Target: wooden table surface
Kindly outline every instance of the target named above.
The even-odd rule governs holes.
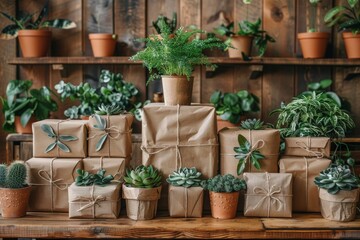
[[[40,213],[28,213],[27,217],[15,219],[6,219],[0,218],[0,237],[7,238],[23,237],[36,238],[171,238],[197,238],[204,239],[213,238],[258,239],[262,238],[271,239],[328,239],[351,238],[355,239],[360,238],[360,217],[354,221],[345,223],[329,221],[322,218],[320,214],[295,214],[292,219],[278,218],[248,218],[240,216],[235,219],[225,220],[220,220],[212,218],[208,215],[202,218],[192,219],[179,218],[159,217],[153,220],[143,221],[134,221],[127,218],[123,215],[118,219],[101,220],[73,219],[68,219],[68,214]]]

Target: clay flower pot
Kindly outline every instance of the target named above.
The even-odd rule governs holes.
[[[230,58],[242,58],[242,51],[245,55],[250,56],[251,52],[252,43],[253,37],[249,36],[234,36],[232,37],[231,38],[231,44],[233,48],[230,48],[228,49]]]
[[[163,75],[162,78],[162,84],[163,88],[164,98],[165,105],[190,105],[191,103],[192,94],[193,82],[193,76],[192,78],[191,76],[189,81],[186,76],[177,76]]]
[[[3,218],[15,218],[22,217],[26,215],[27,208],[28,206],[28,202],[31,190],[31,186],[28,186],[28,187],[16,189],[4,188],[0,188],[0,202],[1,214]]]
[[[18,36],[19,42],[23,57],[42,57],[46,56],[50,45],[52,33],[48,30],[19,30],[18,32]]]
[[[224,219],[231,219],[236,217],[239,195],[239,191],[230,193],[220,193],[209,191],[210,197],[210,201],[211,213],[213,218]]]
[[[115,51],[116,43],[116,35],[103,33],[93,33],[88,35],[91,43],[93,54],[96,57],[106,57],[113,56]]]
[[[319,58],[324,58],[326,51],[328,40],[330,36],[330,33],[324,32],[307,32],[305,33],[300,33],[299,32],[298,37],[304,58],[310,58],[314,59]]]
[[[36,119],[33,115],[30,119],[26,126],[24,127],[21,125],[20,116],[15,116],[15,123],[14,121],[15,127],[15,131],[20,134],[32,134],[32,125],[36,120]]]
[[[360,33],[356,34],[354,34],[350,32],[343,32],[342,34],[345,46],[347,57],[350,59],[355,59],[360,58]]]

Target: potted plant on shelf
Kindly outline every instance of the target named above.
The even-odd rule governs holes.
[[[310,7],[309,10],[309,26],[306,33],[298,33],[298,37],[303,55],[304,58],[322,58],[325,56],[328,40],[331,34],[327,32],[320,32],[316,23],[318,19],[317,12],[317,8],[320,0],[309,0]]]
[[[209,38],[202,40],[194,35],[203,33],[203,31],[195,29],[186,30],[182,27],[178,28],[172,36],[171,29],[162,20],[160,26],[161,35],[161,39],[152,35],[147,38],[140,40],[146,42],[146,48],[133,56],[129,59],[136,61],[143,61],[144,66],[148,68],[150,72],[150,77],[148,83],[162,75],[162,81],[165,105],[189,105],[191,102],[193,79],[191,75],[196,65],[205,65],[209,67],[216,67],[210,63],[207,56],[203,54],[203,50],[207,49],[216,48],[225,49],[226,45],[219,39],[215,38]]]
[[[170,184],[168,197],[169,203],[169,212],[171,217],[202,217],[203,203],[203,188],[200,186],[201,182],[201,173],[195,168],[180,168],[169,175],[169,177],[165,180]]]
[[[6,99],[0,97],[3,106],[2,110],[4,114],[5,120],[3,125],[3,129],[10,132],[25,133],[32,133],[32,123],[38,120],[42,120],[48,118],[51,112],[57,111],[58,107],[57,103],[51,98],[52,92],[46,86],[39,89],[30,89],[32,85],[32,81],[28,80],[11,80],[7,86],[6,91]]]
[[[4,12],[0,12],[2,16],[15,23],[4,27],[0,35],[0,39],[12,39],[18,36],[21,50],[24,57],[41,57],[46,56],[50,44],[51,36],[51,32],[45,28],[53,28],[68,29],[75,28],[76,24],[72,21],[65,19],[44,20],[48,13],[48,7],[46,4],[40,12],[36,20],[33,20],[34,14],[27,14],[22,17],[18,19]]]
[[[343,31],[342,35],[344,40],[347,57],[351,59],[356,58],[360,58],[360,2],[357,0],[347,0],[348,6],[341,5],[333,8],[328,11],[324,18],[325,23],[330,27],[335,26],[333,25],[338,25],[338,31]]]
[[[126,169],[126,175],[124,178],[125,183],[123,185],[123,197],[126,201],[126,207],[127,215],[130,219],[137,220],[147,220],[152,219],[156,216],[157,208],[157,203],[160,197],[161,192],[162,176],[160,172],[155,168],[152,165],[148,166],[141,165],[132,170]]]
[[[210,96],[210,101],[215,107],[217,115],[217,128],[219,132],[222,128],[229,127],[234,127],[239,125],[242,116],[251,113],[259,111],[259,99],[254,94],[250,93],[246,90],[241,90],[236,93],[223,93],[220,91],[216,91]]]
[[[213,178],[201,182],[202,187],[206,190],[209,190],[210,198],[211,213],[213,218],[228,219],[235,218],[236,214],[240,190],[246,189],[246,184],[244,180],[237,178],[230,174],[225,175],[218,175]]]
[[[319,195],[321,202],[321,213],[324,218],[335,221],[351,221],[355,219],[356,215],[357,204],[359,199],[359,195],[360,179],[353,174],[350,169],[348,165],[339,165],[333,164],[327,169],[321,172],[319,176],[315,177],[315,184],[320,188]]]
[[[1,213],[2,217],[7,218],[16,218],[25,216],[27,211],[28,203],[29,198],[31,190],[31,186],[29,186],[27,182],[28,176],[28,170],[26,164],[22,161],[15,161],[8,166],[1,164],[0,167],[0,203]]]

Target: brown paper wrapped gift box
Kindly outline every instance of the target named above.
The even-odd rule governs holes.
[[[101,219],[112,218],[116,218],[119,216],[121,204],[121,184],[116,183],[112,183],[104,186],[99,186],[95,185],[91,186],[78,186],[74,183],[68,188],[69,200],[69,218],[85,218],[89,219],[94,218]]]
[[[286,146],[285,150],[284,155],[291,156],[317,157],[322,158],[329,158],[330,156],[330,152],[331,142],[329,138],[323,137],[292,137],[290,138],[285,138],[285,146]]]
[[[169,185],[169,212],[171,217],[202,217],[203,205],[203,197],[204,193],[203,188],[199,187],[189,187],[191,188],[180,187]]]
[[[89,119],[88,126],[89,130],[88,147],[88,155],[92,157],[99,157],[103,156],[110,157],[127,157],[131,156],[132,150],[131,131],[132,131],[131,127],[134,117],[132,114],[128,113],[126,114],[106,116],[100,116],[101,118],[106,119],[106,127],[105,131],[100,130],[94,127],[97,123],[96,119],[93,115]],[[96,145],[104,135],[108,134],[107,138],[104,143],[102,147],[99,151],[96,151]]]
[[[280,169],[280,173],[291,173],[293,176],[293,211],[298,212],[320,212],[320,201],[319,197],[318,188],[314,182],[315,177],[319,175],[320,172],[324,170],[330,165],[331,161],[330,159],[322,158],[317,158],[295,157],[285,156],[280,159],[279,163]]]
[[[33,157],[40,157],[49,158],[53,157],[70,158],[82,158],[87,156],[87,130],[86,125],[87,121],[79,120],[66,120],[49,119],[36,122],[32,125],[33,131]],[[48,124],[52,128],[54,132],[57,136],[64,135],[68,135],[78,138],[74,141],[66,141],[62,142],[70,149],[70,152],[64,152],[57,146],[52,150],[47,153],[45,151],[49,145],[55,142],[57,138],[52,138],[47,135],[40,127],[44,124]]]
[[[69,158],[65,159],[49,158],[32,158],[25,162],[29,167],[30,171],[29,182],[32,187],[29,203],[29,211],[38,211],[61,212],[68,212],[69,203],[68,202],[68,188],[74,181],[76,177],[76,169],[82,169],[82,162],[80,158]]]
[[[162,104],[149,104],[144,107],[142,118],[142,142],[143,156],[142,163],[145,165],[152,165],[160,170],[163,174],[163,191],[159,204],[159,209],[164,210],[168,210],[168,185],[165,180],[170,173],[181,167],[196,167],[202,174],[204,178],[209,178],[216,175],[218,167],[218,144],[216,124],[216,115],[214,106],[204,105],[178,106],[166,106]]]
[[[244,216],[263,217],[292,217],[292,174],[286,173],[244,173],[243,175],[247,185],[247,192],[245,198]]]
[[[83,160],[83,166],[85,171],[92,173],[96,173],[100,169],[105,169],[106,171],[106,175],[110,174],[114,176],[114,180],[122,180],[125,173],[125,169],[127,165],[128,165],[130,161],[130,157],[126,158],[118,158],[96,157],[89,157],[84,159]]]

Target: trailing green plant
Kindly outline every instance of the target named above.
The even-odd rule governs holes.
[[[95,114],[102,115],[118,115],[125,112],[119,105],[115,103],[107,105],[106,105],[102,103],[98,108],[98,110],[95,110]]]
[[[216,91],[212,94],[210,98],[210,102],[215,105],[216,112],[221,118],[221,119],[229,121],[234,124],[239,123],[241,115],[244,115],[250,113],[259,111],[259,99],[254,94],[250,93],[246,90],[241,90],[236,93],[224,93],[224,94],[220,91]]]
[[[54,139],[54,142],[53,142],[47,146],[46,150],[45,148],[45,153],[47,153],[53,150],[56,146],[61,150],[64,152],[71,152],[71,150],[64,142],[74,141],[78,140],[78,138],[70,135],[58,135],[56,134],[51,126],[47,124],[41,124],[41,130],[45,133],[51,138]]]
[[[36,19],[35,17],[35,13],[29,14],[23,14],[19,19],[4,12],[0,12],[0,14],[9,20],[13,22],[13,24],[9,25],[2,29],[0,36],[0,39],[12,39],[17,37],[19,30],[30,29],[53,28],[68,29],[75,28],[76,26],[75,22],[67,19],[62,19],[44,20],[48,14],[48,4],[46,4],[40,12]]]
[[[317,186],[321,188],[326,189],[328,193],[333,194],[337,194],[340,190],[350,191],[356,189],[360,187],[360,182],[359,178],[354,175],[351,171],[348,165],[340,165],[332,164],[330,167],[322,171],[319,176],[315,177],[314,181]]]
[[[201,186],[206,190],[208,190],[214,192],[225,193],[229,193],[239,191],[243,189],[246,189],[246,184],[244,180],[242,179],[237,178],[230,174],[225,174],[227,175],[218,175],[214,177],[207,180],[205,180],[201,182]]]
[[[197,171],[198,170],[194,167],[190,168],[183,167],[185,168],[180,168],[169,175],[169,176],[166,180],[168,183],[174,186],[178,186],[187,188],[192,187],[196,187],[200,186],[201,182],[201,173]]]
[[[253,130],[261,130],[266,128],[266,125],[265,127],[264,122],[259,119],[248,119],[246,120],[241,122],[240,126],[242,129]]]
[[[234,147],[235,154],[235,158],[239,160],[237,166],[237,174],[239,175],[244,172],[246,165],[246,164],[249,160],[253,166],[257,169],[261,169],[260,159],[261,160],[265,158],[265,156],[264,155],[260,153],[259,149],[261,148],[263,143],[259,142],[252,146],[249,141],[247,141],[245,137],[239,133],[238,138],[239,147]]]
[[[162,174],[155,168],[151,165],[147,166],[141,165],[132,170],[127,168],[126,172],[126,176],[124,177],[125,185],[129,187],[140,188],[155,188],[161,186],[162,182]]]
[[[79,176],[77,176],[75,180],[75,184],[78,186],[88,186],[95,185],[104,186],[111,183],[111,182],[114,178],[111,174],[107,175],[105,175],[106,170],[104,169],[99,169],[96,174],[93,174],[84,170],[80,169],[77,169],[77,172]]]
[[[28,170],[26,165],[24,161],[23,161],[18,160],[13,162],[8,166],[4,165],[6,164],[1,164],[0,167],[0,187],[4,188],[8,188],[15,189],[26,187],[28,186],[27,180]]]
[[[212,37],[204,39],[195,36],[204,32],[198,29],[185,29],[182,27],[178,28],[172,35],[171,30],[165,23],[160,24],[161,38],[151,35],[147,38],[137,40],[146,43],[146,48],[143,50],[138,52],[129,59],[135,61],[143,61],[144,66],[149,69],[150,75],[148,82],[159,78],[162,75],[176,75],[185,76],[189,79],[196,65],[204,65],[211,68],[215,68],[215,65],[210,63],[207,56],[202,52],[206,49],[218,48],[224,50],[228,47],[219,39]]]
[[[355,123],[346,111],[342,110],[336,102],[328,97],[323,93],[312,92],[312,95],[303,95],[299,97],[295,97],[290,103],[286,105],[282,103],[281,108],[275,110],[270,114],[279,113],[276,125],[276,127],[280,129],[280,132],[283,138],[288,137],[302,137],[307,136],[318,137],[343,138],[348,130],[355,127]]]
[[[152,21],[152,25],[155,29],[158,34],[161,34],[162,32],[161,27],[162,29],[161,24],[166,24],[169,29],[171,34],[175,32],[177,24],[177,13],[175,12],[173,12],[172,19],[167,18],[166,16],[160,15],[158,17],[155,21]]]
[[[328,11],[324,17],[324,22],[326,23],[328,27],[331,27],[335,25],[338,25],[338,31],[350,31],[354,34],[358,34],[360,31],[360,2],[357,0],[347,0],[347,6],[343,5],[336,6]]]
[[[3,128],[5,131],[14,132],[15,128],[14,129],[15,116],[19,116],[20,118],[21,125],[25,127],[30,120],[31,116],[35,116],[36,120],[42,120],[48,118],[51,112],[57,111],[58,107],[56,101],[51,98],[52,92],[46,87],[42,87],[39,89],[30,89],[32,85],[32,81],[28,80],[11,80],[8,84],[6,90],[6,99],[1,97],[0,98],[3,106],[2,111],[4,114],[5,120],[3,124]]]

